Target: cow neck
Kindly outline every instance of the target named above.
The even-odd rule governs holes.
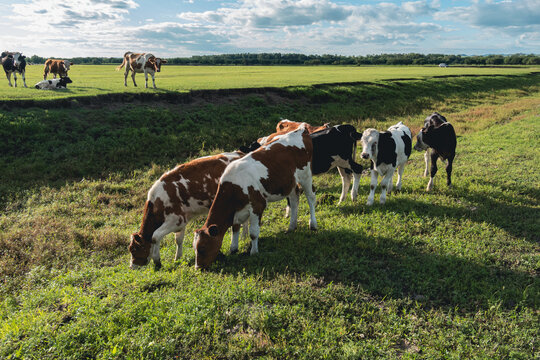
[[[208,227],[214,224],[218,226],[218,237],[223,237],[228,228],[233,225],[234,215],[241,207],[241,198],[245,198],[245,202],[247,203],[247,195],[242,192],[240,187],[230,182],[225,182],[219,184],[216,196],[211,206],[207,220],[204,227]]]

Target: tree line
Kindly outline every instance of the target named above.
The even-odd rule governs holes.
[[[411,53],[401,54],[386,54],[359,56],[326,55],[316,55],[269,53],[242,53],[236,54],[207,55],[186,57],[167,58],[168,64],[177,65],[436,65],[443,63],[450,65],[483,65],[487,66],[498,65],[540,65],[540,55],[530,54],[495,55],[468,56],[464,55],[426,54]],[[122,57],[77,57],[69,59],[76,64],[90,64],[94,65],[107,64],[118,64],[122,62]],[[30,63],[41,64],[45,62],[46,58],[34,55],[27,59]]]

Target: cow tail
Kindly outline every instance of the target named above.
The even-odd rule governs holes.
[[[152,240],[153,233],[162,225],[164,221],[163,216],[159,216],[155,213],[154,204],[149,199],[145,204],[143,215],[143,219],[141,225],[140,232],[139,232],[141,236],[145,242],[151,242]]]
[[[45,64],[43,78],[44,76],[44,80],[45,80],[49,72],[49,68],[50,62],[46,62]]]
[[[127,52],[124,56],[122,64],[116,68],[116,71],[118,71],[123,68],[125,64],[126,66],[127,60]]]

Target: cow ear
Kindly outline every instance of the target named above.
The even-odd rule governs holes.
[[[163,64],[167,63],[167,60],[162,59],[161,61]]]
[[[72,62],[70,62],[70,65],[74,65],[74,63]]]
[[[208,234],[213,237],[217,236],[218,232],[218,226],[215,224],[213,224],[208,227]]]

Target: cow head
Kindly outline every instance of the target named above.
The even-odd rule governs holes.
[[[72,83],[72,81],[69,77],[65,76],[67,77],[63,77],[59,80],[58,84],[61,86],[66,87],[68,83]]]
[[[67,60],[64,60],[63,63],[64,67],[64,71],[66,72],[70,70],[70,66],[74,64],[73,63]]]
[[[25,57],[21,53],[17,52],[12,54],[13,58],[13,62],[15,67],[19,67],[21,63]]]
[[[148,61],[153,68],[155,72],[160,72],[161,68],[161,65],[167,63],[167,61],[163,59],[154,57],[155,56],[151,56]]]
[[[428,149],[430,147],[424,141],[425,134],[432,129],[433,129],[433,125],[429,125],[428,128],[422,128],[420,132],[417,135],[417,142],[414,146],[414,149],[418,151],[423,151]]]
[[[370,128],[371,129],[366,129],[363,133],[361,137],[362,151],[361,157],[364,159],[376,159],[377,157],[378,149],[379,133],[376,129]]]
[[[128,247],[129,252],[131,253],[130,268],[135,269],[139,267],[147,265],[150,260],[151,241],[145,241],[143,237],[138,233],[133,233],[131,236],[131,241]]]
[[[193,243],[193,247],[195,251],[195,268],[207,268],[217,257],[223,241],[224,232],[220,232],[218,227],[215,223],[207,227],[205,226],[195,232]]]

